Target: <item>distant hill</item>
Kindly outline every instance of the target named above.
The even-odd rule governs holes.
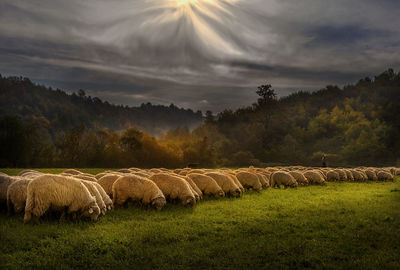
[[[78,93],[69,94],[59,89],[54,89],[33,83],[30,79],[21,77],[2,77],[0,74],[0,117],[10,115],[21,117],[25,121],[29,122],[34,120],[43,122],[53,134],[70,129],[78,125],[83,124],[89,128],[108,128],[112,130],[120,130],[132,127],[157,135],[167,130],[182,127],[194,128],[202,123],[203,117],[200,111],[195,112],[190,109],[183,109],[171,104],[170,106],[154,105],[150,103],[143,104],[139,107],[131,107],[111,104],[96,97],[87,96],[83,90],[79,90]]]

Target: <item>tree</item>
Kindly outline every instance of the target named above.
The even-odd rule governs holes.
[[[256,92],[257,93],[259,97],[257,101],[257,106],[263,113],[265,118],[264,119],[264,132],[263,141],[264,147],[268,148],[268,136],[270,120],[273,113],[274,107],[276,106],[277,102],[277,96],[274,89],[273,90],[271,85],[261,85]]]
[[[205,125],[206,124],[214,124],[215,122],[214,116],[212,112],[208,110],[209,111],[206,111]]]

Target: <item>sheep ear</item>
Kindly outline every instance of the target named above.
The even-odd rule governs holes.
[[[89,212],[88,210],[89,214],[91,214],[93,213],[93,209],[91,208],[89,208]]]

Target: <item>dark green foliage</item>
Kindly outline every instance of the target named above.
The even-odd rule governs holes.
[[[49,123],[49,129],[53,135],[59,131],[66,131],[79,125],[84,124],[88,129],[97,128],[108,128],[114,130],[119,130],[128,128],[134,126],[141,130],[157,135],[169,129],[184,126],[194,127],[200,124],[203,119],[201,111],[194,112],[190,109],[181,109],[172,104],[169,106],[153,105],[150,103],[143,104],[139,107],[130,107],[119,105],[114,105],[103,101],[96,97],[87,96],[84,90],[80,89],[77,94],[70,95],[59,89],[56,90],[32,83],[29,79],[20,77],[10,77],[6,78],[0,76],[0,117],[7,115],[15,115],[19,116],[26,122],[30,122],[38,118],[42,118]]]
[[[396,73],[391,69],[372,79],[366,78],[353,85],[346,86],[342,89],[336,86],[328,86],[324,89],[310,93],[301,91],[279,99],[275,99],[274,91],[270,85],[260,86],[256,92],[260,97],[257,103],[250,107],[240,109],[236,111],[222,111],[214,122],[205,123],[199,130],[203,133],[213,133],[210,140],[217,153],[218,161],[221,165],[247,165],[259,161],[272,164],[288,164],[321,165],[320,158],[323,154],[327,154],[327,161],[329,166],[386,165],[393,165],[400,161],[400,73]]]

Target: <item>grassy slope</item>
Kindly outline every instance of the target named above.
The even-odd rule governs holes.
[[[259,193],[249,192],[239,199],[205,200],[193,209],[170,204],[160,212],[134,207],[113,211],[95,223],[45,221],[36,226],[22,225],[22,216],[8,218],[4,213],[0,214],[0,268],[17,269],[38,266],[42,268],[82,268],[111,269],[118,268],[141,269],[183,269],[191,267],[196,269],[251,268],[311,268],[338,269],[342,268],[375,269],[389,268],[398,269],[400,264],[400,182],[398,177],[396,182],[378,183],[330,183],[325,187],[314,186],[295,189],[269,189]]]

